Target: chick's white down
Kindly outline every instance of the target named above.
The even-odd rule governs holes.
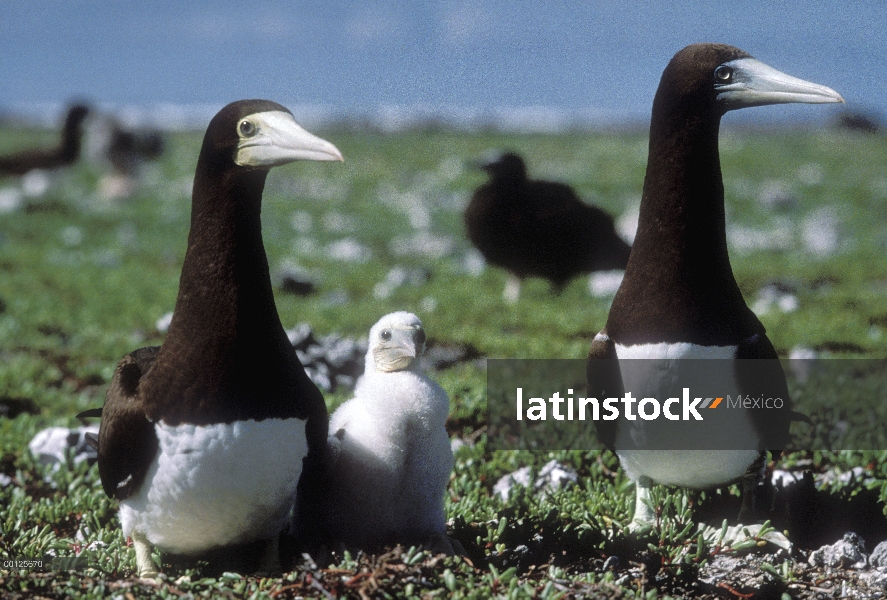
[[[329,491],[324,512],[328,532],[335,541],[363,547],[394,543],[423,543],[445,532],[444,495],[453,465],[453,457],[445,425],[449,409],[449,398],[445,391],[419,369],[419,358],[424,350],[425,335],[419,318],[405,311],[384,316],[371,330],[365,370],[355,389],[355,397],[345,403],[333,414],[330,424],[330,467],[326,478]]]

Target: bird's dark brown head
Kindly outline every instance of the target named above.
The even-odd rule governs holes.
[[[526,167],[524,161],[518,154],[511,152],[506,152],[492,162],[484,164],[481,168],[489,174],[493,180],[504,180],[519,181],[526,180],[527,176]]]
[[[74,127],[79,126],[89,113],[89,108],[82,104],[75,104],[69,108],[66,118],[66,127]]]
[[[242,100],[228,104],[212,118],[205,135],[200,160],[214,166],[216,170],[234,168],[267,170],[273,167],[297,160],[342,160],[341,153],[330,143],[309,133],[297,124],[291,112],[280,104],[266,100]]]
[[[263,100],[241,100],[230,103],[220,110],[211,120],[205,133],[201,156],[212,157],[214,163],[223,163],[226,168],[233,168],[237,146],[243,134],[237,130],[242,121],[249,115],[256,113],[278,111],[292,115],[286,107],[271,101]],[[242,126],[248,130],[249,125]]]
[[[663,112],[704,117],[708,115],[718,118],[728,111],[740,108],[781,103],[824,103],[843,102],[843,98],[832,89],[787,75],[755,59],[745,51],[729,45],[710,43],[701,43],[688,46],[676,53],[664,71],[654,101],[654,114]]]
[[[717,86],[730,80],[733,74],[727,63],[741,58],[753,58],[749,54],[735,47],[723,44],[701,43],[687,46],[675,54],[662,74],[654,105],[666,103],[678,106],[694,114],[707,113],[724,114],[717,102]]]

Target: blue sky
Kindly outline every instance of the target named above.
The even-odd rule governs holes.
[[[113,104],[194,103],[220,104],[243,97],[263,97],[287,103],[324,105],[346,112],[382,105],[421,105],[477,108],[543,106],[638,115],[647,114],[662,69],[676,50],[695,41],[720,41],[738,46],[778,69],[838,89],[853,106],[887,114],[887,3],[882,1],[738,0],[731,2],[600,1],[544,2],[517,0],[364,1],[220,0],[205,3],[170,0],[131,2],[109,0],[0,0],[0,107],[63,101],[75,96]],[[792,107],[773,107],[774,114],[792,114]],[[802,107],[804,112],[830,109]]]

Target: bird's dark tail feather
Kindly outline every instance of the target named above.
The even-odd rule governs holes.
[[[89,409],[76,414],[76,418],[80,419],[95,418],[101,418],[103,409],[101,407],[97,408]]]

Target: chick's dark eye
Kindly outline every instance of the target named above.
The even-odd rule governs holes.
[[[414,341],[418,347],[424,344],[426,340],[426,335],[423,329],[420,327],[416,329],[413,335]]]
[[[716,81],[720,83],[725,83],[731,81],[733,76],[733,69],[727,66],[722,65],[717,68],[714,73]]]
[[[256,131],[255,125],[251,122],[247,120],[242,120],[239,125],[239,130],[241,134],[245,136],[249,136],[253,135]]]
[[[390,330],[383,330],[380,334],[380,336],[381,340],[386,342],[391,340],[392,335]]]

